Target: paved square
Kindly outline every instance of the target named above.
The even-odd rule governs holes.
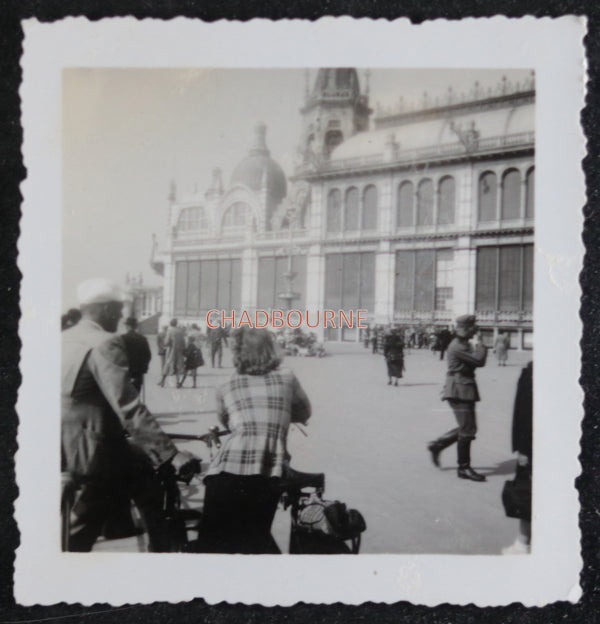
[[[290,429],[289,443],[293,466],[298,470],[326,473],[326,498],[340,500],[362,512],[367,522],[367,531],[363,536],[361,553],[410,553],[497,554],[515,539],[518,521],[506,518],[501,501],[501,491],[505,480],[513,476],[515,463],[510,446],[512,412],[516,383],[521,369],[532,356],[531,352],[510,352],[508,366],[499,368],[491,352],[486,366],[477,373],[482,401],[477,405],[479,432],[472,448],[472,466],[487,475],[487,483],[475,483],[458,479],[456,475],[456,450],[453,446],[442,453],[440,469],[435,468],[426,449],[427,442],[456,425],[450,408],[439,399],[447,363],[439,361],[439,355],[426,350],[407,351],[405,376],[398,387],[388,386],[385,361],[359,344],[328,344],[328,357],[322,358],[287,357],[284,363],[295,371],[312,402],[313,415],[306,429],[307,437],[295,427]],[[146,379],[146,402],[168,432],[203,433],[217,422],[214,410],[214,388],[232,373],[230,354],[226,348],[222,369],[211,369],[206,347],[203,352],[208,364],[199,369],[198,389],[192,389],[189,378],[184,389],[157,387],[159,364],[156,355]],[[283,512],[278,512],[273,533],[284,548],[290,519]],[[186,447],[208,460],[208,451],[203,444],[190,443]],[[201,498],[201,486],[196,482],[188,490],[192,504]]]

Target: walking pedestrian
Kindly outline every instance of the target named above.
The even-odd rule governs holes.
[[[508,350],[510,342],[509,336],[500,330],[497,338],[494,344],[494,352],[497,360],[498,366],[506,366],[508,355]]]
[[[193,388],[197,388],[197,369],[205,364],[200,346],[196,342],[196,337],[190,334],[187,345],[184,352],[184,373],[177,385],[177,387],[181,388],[188,374],[191,375],[193,383]]]
[[[165,339],[166,352],[165,357],[165,364],[162,373],[162,378],[159,384],[162,388],[168,375],[175,375],[177,385],[181,377],[184,373],[184,361],[185,335],[183,329],[178,326],[178,322],[175,318],[171,320]]]
[[[158,332],[156,340],[157,344],[157,351],[160,358],[161,364],[161,376],[165,365],[166,347],[166,342],[167,326],[163,326],[159,333]]]
[[[458,466],[457,474],[459,478],[480,482],[485,481],[486,477],[472,469],[470,462],[470,453],[471,443],[475,438],[477,430],[475,405],[480,399],[475,378],[475,368],[485,366],[487,355],[487,349],[479,339],[474,347],[469,342],[477,333],[476,317],[472,315],[463,315],[456,320],[456,335],[448,349],[448,370],[441,400],[447,400],[454,413],[458,426],[427,445],[434,464],[439,467],[439,456],[443,450],[456,442],[457,446]]]
[[[137,331],[138,325],[138,320],[134,317],[129,317],[125,322],[128,331],[122,335],[123,341],[127,355],[131,380],[138,392],[141,392],[144,376],[148,370],[151,359],[151,352],[147,338]]]
[[[398,386],[398,379],[402,377],[405,368],[404,361],[404,344],[401,330],[397,328],[393,328],[384,338],[383,354],[386,360],[388,377],[388,385],[392,385],[392,378],[396,379],[393,385]]]
[[[211,367],[214,368],[216,360],[218,368],[222,368],[223,344],[227,345],[227,334],[225,329],[219,326],[219,327],[207,329],[207,336],[210,343],[211,355]]]

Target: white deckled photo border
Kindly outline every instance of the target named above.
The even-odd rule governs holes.
[[[223,601],[272,606],[299,602],[359,604],[368,601],[389,603],[505,605],[516,601],[532,607],[560,600],[578,601],[581,564],[578,495],[573,482],[580,472],[579,455],[583,393],[579,385],[580,363],[579,275],[584,251],[582,238],[585,185],[581,164],[586,147],[579,117],[584,104],[585,66],[583,42],[586,21],[581,17],[507,19],[499,16],[490,19],[436,20],[415,26],[405,19],[395,21],[326,17],[315,22],[255,20],[246,23],[223,21],[210,24],[181,17],[170,21],[117,18],[94,22],[74,17],[47,25],[31,19],[25,22],[22,97],[23,151],[28,176],[22,185],[23,203],[18,265],[22,273],[20,334],[22,383],[18,401],[19,429],[16,468],[19,491],[15,514],[22,540],[16,555],[15,596],[21,605],[102,602],[113,604],[187,601],[199,597],[212,604]],[[58,505],[60,486],[60,363],[62,166],[61,162],[62,70],[74,67],[176,68],[189,67],[252,68],[299,68],[319,66],[401,68],[532,68],[536,78],[535,376],[534,381],[534,541],[530,556],[445,555],[273,556],[95,553],[61,553]]]

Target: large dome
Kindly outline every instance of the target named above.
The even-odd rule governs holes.
[[[238,183],[244,184],[255,191],[259,191],[265,183],[266,184],[268,208],[275,208],[287,194],[287,183],[285,174],[277,162],[270,157],[268,148],[266,146],[266,127],[263,123],[256,126],[254,142],[247,156],[237,165],[232,174],[231,181],[232,185]]]

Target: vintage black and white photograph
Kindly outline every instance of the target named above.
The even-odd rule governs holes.
[[[546,136],[538,127],[549,111],[540,107],[540,91],[547,99],[547,69],[531,55],[518,64],[512,57],[426,63],[330,56],[321,52],[318,63],[212,62],[169,63],[60,63],[59,90],[51,109],[60,122],[54,135],[60,172],[51,182],[58,215],[50,234],[58,252],[56,281],[45,284],[54,314],[46,327],[53,359],[54,433],[51,465],[56,523],[43,548],[97,575],[96,562],[176,562],[218,561],[230,570],[282,560],[309,573],[306,562],[317,561],[321,572],[337,566],[377,577],[379,556],[408,556],[391,574],[409,600],[422,592],[421,554],[443,576],[445,561],[459,561],[476,577],[478,561],[502,567],[503,574],[534,569],[548,555],[547,457],[552,413],[540,424],[538,367],[538,346],[546,353],[557,335],[547,294],[554,286],[565,298],[578,260],[553,245],[567,210],[579,211],[575,195],[571,207],[551,205],[555,193]],[[535,177],[545,167],[544,203]]]
[[[133,550],[270,554],[385,553],[528,554],[531,538],[532,396],[535,181],[535,78],[533,70],[324,68],[305,69],[65,69],[63,73],[64,147],[62,381],[63,541],[65,550]]]

